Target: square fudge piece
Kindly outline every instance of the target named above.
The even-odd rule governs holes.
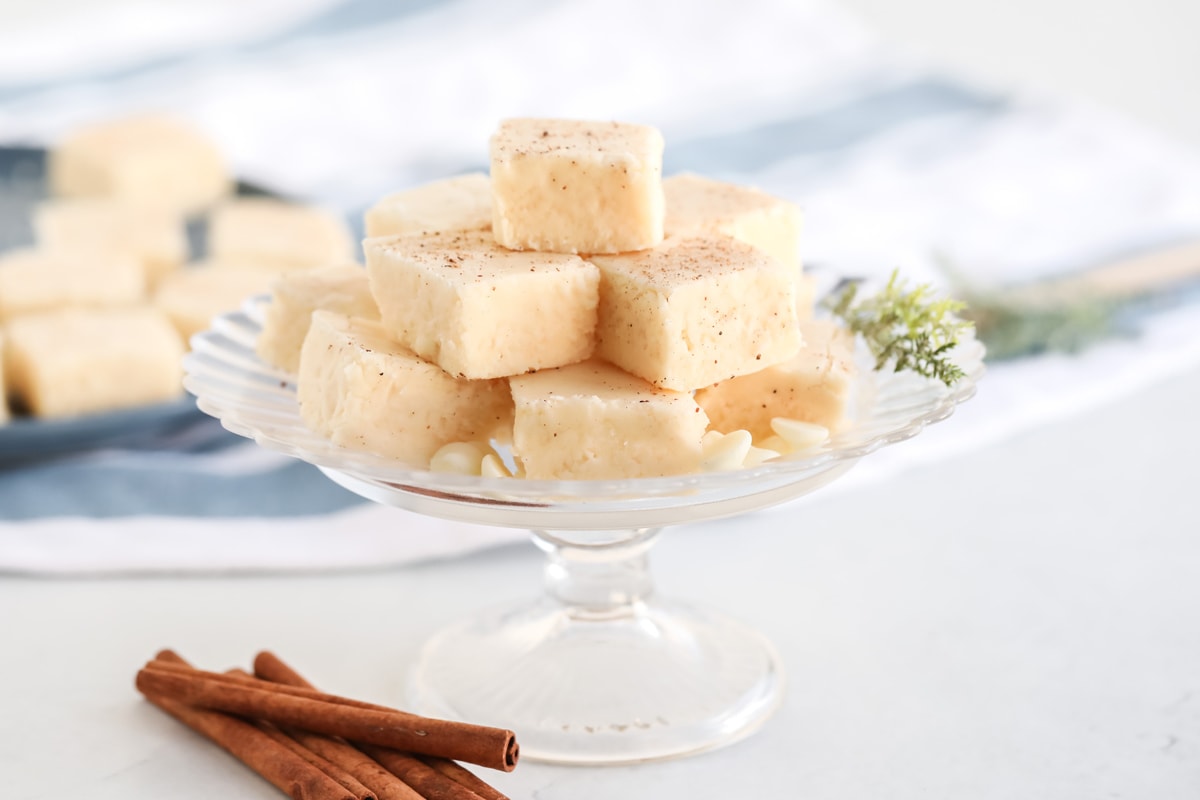
[[[271,288],[272,297],[256,347],[258,355],[269,363],[289,372],[297,372],[299,365],[300,350],[311,322],[312,313],[317,310],[327,310],[347,316],[379,321],[379,310],[370,291],[366,270],[357,265],[345,265],[287,273],[276,279]]]
[[[66,138],[52,151],[49,166],[49,180],[54,194],[71,197],[102,196],[118,198],[145,204],[171,207],[185,213],[202,210],[230,191],[232,181],[223,157],[214,144],[198,132],[178,121],[157,116],[141,116],[101,123],[78,129]]]
[[[377,322],[346,317],[329,311],[316,311],[302,348],[297,384],[301,415],[307,425],[343,447],[372,451],[424,468],[438,448],[453,441],[510,440],[513,404],[506,381],[469,381],[456,379],[397,344]]]
[[[590,258],[602,271],[596,355],[662,388],[687,392],[786,360],[796,354],[802,344],[795,307],[795,271],[750,246],[729,238],[669,239],[652,251]]]
[[[165,276],[177,270],[188,257],[188,240],[183,216],[176,209],[109,198],[80,198],[49,201],[39,204],[34,213],[33,225],[39,244],[49,249],[87,250],[131,255],[142,263],[149,286],[154,286]]]
[[[492,201],[491,186],[488,176],[481,173],[471,173],[388,195],[367,210],[365,217],[365,232],[368,237],[395,235],[412,235],[441,232],[490,230],[492,222]]]
[[[25,249],[10,252],[0,257],[0,321],[26,314],[68,307],[93,307],[130,305],[142,301],[147,293],[143,266],[131,256],[102,251]]]
[[[38,417],[66,417],[172,400],[182,393],[181,360],[185,349],[170,321],[150,307],[117,309],[71,309],[23,316],[8,322],[4,357],[9,389],[21,407]]]
[[[783,263],[800,270],[799,241],[802,219],[801,210],[792,203],[771,196],[755,189],[722,182],[683,172],[665,179],[663,185],[666,202],[665,235],[672,236],[726,235],[756,247]]]
[[[595,266],[573,255],[510,251],[498,245],[486,231],[418,237],[389,237],[365,240],[364,247],[371,287],[385,327],[405,346],[455,376],[476,379],[504,377],[581,361],[591,356],[598,301],[599,272]]]
[[[699,464],[702,439],[709,420],[689,394],[659,389],[602,361],[592,360],[580,364],[509,378],[515,407],[512,451],[530,479],[612,479],[660,476],[693,472]]]
[[[772,418],[783,417],[818,424],[834,432],[843,424],[849,394],[856,370],[853,355],[854,340],[851,332],[827,320],[817,320],[800,324],[806,346],[792,359],[754,373],[734,378],[696,392],[696,400],[708,415],[715,430],[724,432],[747,429],[758,442],[773,434],[770,423]]]
[[[209,328],[215,316],[240,309],[247,298],[268,292],[276,276],[267,270],[235,270],[209,266],[193,266],[167,278],[160,284],[152,301],[173,323],[185,343],[194,335]]]
[[[209,256],[217,261],[247,264],[279,269],[302,269],[335,265],[354,261],[355,247],[351,233],[345,221],[337,215],[323,209],[264,198],[246,198],[227,202],[215,208],[209,219],[208,242]]]
[[[572,253],[615,253],[650,248],[662,241],[664,205],[661,176],[663,138],[655,128],[633,124],[533,119],[515,119],[502,122],[490,142],[494,213],[492,225],[496,240],[507,248]]]

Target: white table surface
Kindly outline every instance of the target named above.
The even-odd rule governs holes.
[[[513,774],[491,776],[514,799],[784,796],[810,798],[1139,798],[1194,800],[1200,787],[1200,542],[1189,500],[1195,493],[1199,371],[1097,411],[866,490],[803,500],[788,513],[707,524],[668,533],[653,556],[661,592],[708,603],[757,626],[778,645],[791,682],[784,706],[757,735],[731,747],[689,759],[630,767],[566,768],[523,762]],[[413,568],[337,576],[66,581],[0,578],[0,798],[272,798],[276,791],[139,699],[131,684],[137,667],[165,645],[212,669],[247,663],[257,648],[271,647],[330,690],[377,701],[395,700],[404,666],[427,634],[483,606],[537,591],[541,565],[532,545]]]
[[[1200,526],[1195,515],[1199,369],[1075,418],[860,491],[814,496],[781,513],[690,527],[668,533],[653,555],[661,591],[726,610],[768,634],[785,660],[790,686],[784,706],[757,735],[732,747],[688,759],[630,767],[566,768],[523,762],[513,774],[487,776],[513,798],[678,798],[686,797],[919,798],[1140,798],[1190,800],[1200,796]],[[396,700],[404,667],[432,631],[487,604],[522,598],[538,590],[541,564],[533,546],[503,549],[456,561],[369,573],[295,577],[40,580],[0,577],[0,798],[275,798],[279,793],[142,701],[131,686],[137,667],[167,645],[211,669],[246,663],[258,648],[272,647],[329,690],[384,702]],[[1185,108],[1182,81],[1157,82],[1158,72],[1195,64],[1195,50],[1172,49],[1186,4],[1161,0],[1137,5],[1146,26],[1129,39],[1124,83],[1077,67],[1078,57],[1106,58],[1067,35],[1056,50],[1034,36],[1006,73],[994,30],[1015,30],[1019,19],[1067,19],[1079,3],[1020,0],[990,30],[938,17],[954,3],[914,0],[900,16],[889,4],[854,0],[870,22],[991,77],[1027,78],[1015,64],[1035,59],[1054,88],[1076,90],[1143,116],[1200,147],[1200,106]],[[1110,28],[1082,17],[1093,43]],[[1158,103],[1158,90],[1173,92],[1179,103]]]

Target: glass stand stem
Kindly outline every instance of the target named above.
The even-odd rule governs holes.
[[[582,541],[579,533],[568,534],[551,531],[532,531],[534,542],[546,554],[545,585],[547,593],[575,619],[610,619],[634,615],[653,592],[653,581],[649,570],[648,553],[661,529],[648,528],[630,531],[588,532],[586,542]]]

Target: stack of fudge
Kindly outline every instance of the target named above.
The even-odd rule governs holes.
[[[237,308],[247,296],[265,293],[281,272],[354,261],[354,241],[344,221],[321,210],[264,198],[229,198],[233,183],[220,151],[202,135],[173,119],[147,116],[102,122],[73,131],[52,152],[47,166],[50,198],[36,206],[32,220],[36,245],[0,254],[0,423],[10,416],[9,406],[42,418],[67,417],[170,400],[182,394],[181,360],[189,337],[208,326],[215,315]],[[186,223],[203,215],[208,219],[208,257],[191,264]]]
[[[474,173],[388,196],[366,213],[365,270],[349,267],[298,274],[279,280],[258,345],[261,357],[295,374],[301,415],[308,426],[346,447],[365,449],[421,466],[475,474],[509,474],[490,443],[510,444],[518,474],[533,479],[607,479],[658,476],[745,466],[821,442],[840,424],[853,365],[847,332],[811,318],[812,293],[797,260],[800,214],[796,206],[754,190],[684,174],[662,180],[663,139],[656,129],[631,124],[517,118],[502,123],[491,139],[490,177]]]

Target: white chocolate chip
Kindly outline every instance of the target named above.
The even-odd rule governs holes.
[[[476,442],[456,442],[442,446],[431,458],[430,467],[431,471],[476,476],[481,475],[481,462],[490,451]]]
[[[772,451],[782,455],[793,452],[792,446],[788,442],[778,435],[774,435],[760,441],[757,446],[759,448]]]
[[[826,442],[829,438],[829,430],[823,426],[785,417],[775,417],[770,422],[772,430],[790,445],[790,449],[797,452],[812,449]]]
[[[758,466],[767,461],[781,457],[781,452],[771,449],[751,446],[748,451],[742,466],[749,468]]]
[[[705,436],[708,441],[704,443],[701,457],[700,468],[705,471],[722,471],[740,468],[744,463],[746,456],[752,445],[752,438],[750,432],[743,430],[736,430],[718,438]]]
[[[490,452],[483,456],[480,467],[482,476],[487,478],[508,477],[512,477],[512,473],[508,469],[499,456],[495,452]]]

